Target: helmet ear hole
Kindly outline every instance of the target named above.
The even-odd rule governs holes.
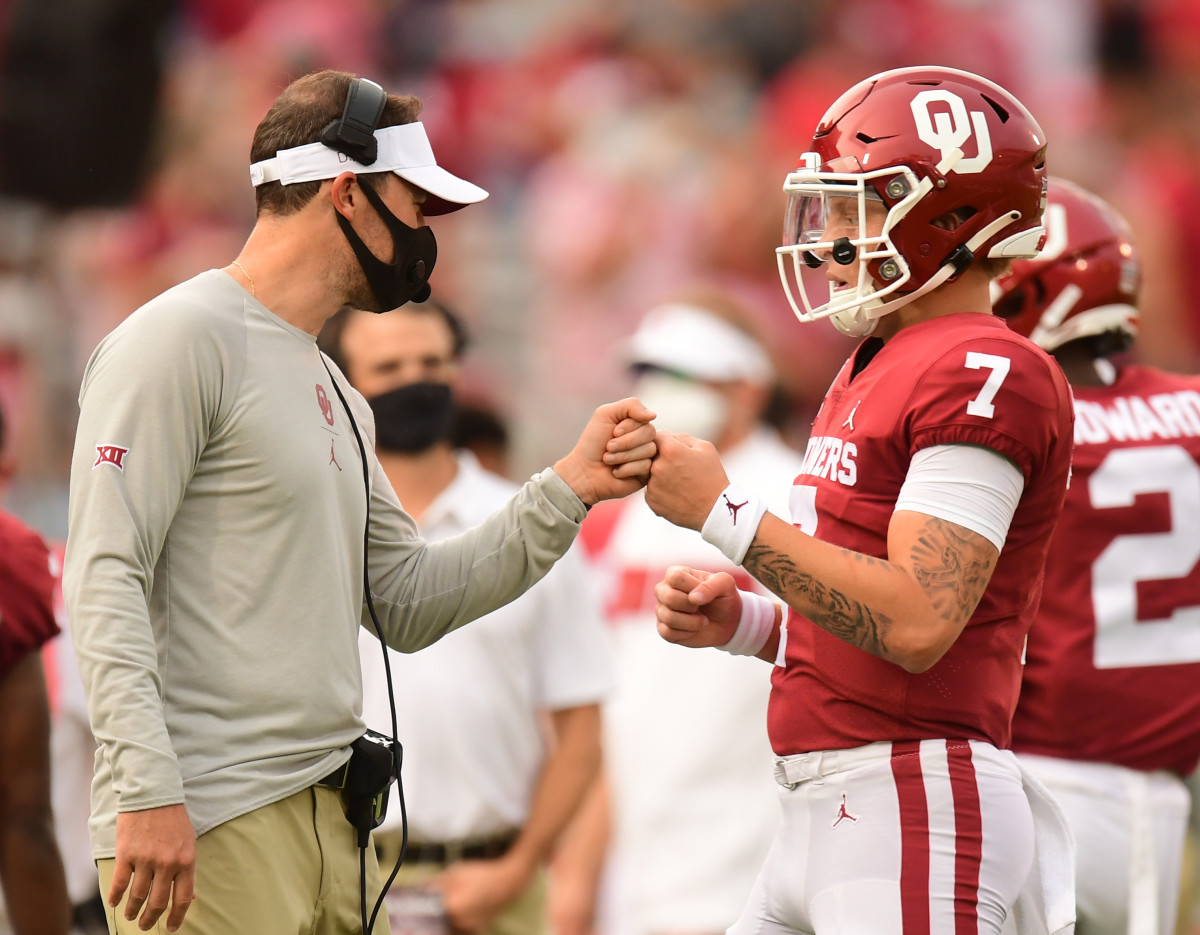
[[[939,216],[931,221],[931,225],[939,229],[951,232],[956,230],[977,213],[976,209],[969,206],[964,206]]]

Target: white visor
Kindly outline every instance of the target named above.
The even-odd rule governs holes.
[[[684,304],[670,303],[656,307],[648,312],[625,348],[628,365],[651,365],[683,374],[694,379],[721,381],[742,380],[758,384],[769,384],[775,375],[770,360],[760,345],[748,335],[733,325],[701,308]]]
[[[272,158],[250,165],[251,182],[255,187],[274,180],[286,185],[334,178],[344,172],[367,173],[391,171],[431,196],[422,213],[433,217],[488,198],[488,191],[454,175],[438,166],[423,126],[419,121],[377,129],[374,133],[379,150],[376,161],[368,166],[320,142],[308,144],[280,151]]]

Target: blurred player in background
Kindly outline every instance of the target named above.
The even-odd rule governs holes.
[[[51,719],[51,795],[56,836],[65,871],[68,891],[73,905],[74,926],[72,935],[106,935],[108,928],[104,901],[99,891],[96,863],[92,856],[88,827],[96,742],[89,723],[83,687],[71,640],[61,585],[61,574],[65,543],[51,543],[51,568],[56,580],[54,610],[61,634],[43,646],[42,654],[49,692]]]
[[[1051,798],[1007,748],[1021,675],[1021,653],[1039,597],[1046,552],[1067,489],[1072,425],[1069,387],[1054,360],[991,314],[990,283],[1013,258],[1033,256],[1042,245],[1046,139],[1036,120],[1008,91],[977,75],[931,65],[883,72],[854,85],[829,108],[784,189],[789,195],[780,265],[784,286],[801,321],[829,317],[841,330],[864,338],[835,379],[814,422],[803,468],[791,493],[792,524],[769,512],[757,492],[729,480],[712,444],[662,432],[645,500],[658,513],[701,534],[787,602],[788,614],[774,601],[738,588],[732,576],[676,566],[657,587],[659,631],[669,641],[751,655],[774,665],[768,720],[784,822],[733,933],[999,932],[1014,910],[1028,931],[1068,931],[1073,921],[1069,836]]]
[[[994,284],[994,310],[1015,329],[1055,356],[1073,388],[1076,413],[1072,481],[1047,562],[1045,591],[1028,643],[1021,694],[1013,726],[1013,747],[1052,791],[1068,815],[1078,846],[1076,879],[1079,935],[1173,934],[1189,805],[1184,779],[1200,761],[1200,397],[1200,379],[1130,364],[1120,358],[1137,336],[1141,270],[1128,226],[1109,204],[1066,180],[1052,179],[1046,216],[1047,244],[1037,258],[1014,262],[1012,273]]]
[[[709,653],[680,653],[657,636],[653,587],[672,563],[734,574],[741,588],[765,590],[692,530],[683,529],[654,514],[638,495],[592,509],[581,535],[603,578],[618,666],[618,691],[605,708],[606,782],[593,792],[592,810],[556,863],[555,882],[562,912],[576,920],[560,919],[560,935],[585,931],[594,911],[608,828],[612,835],[609,859],[613,931],[629,935],[722,932],[736,919],[779,822],[765,725],[769,685],[756,659],[725,659]],[[636,395],[657,413],[656,426],[713,441],[731,475],[743,484],[775,494],[770,506],[778,515],[788,516],[787,492],[803,461],[764,420],[775,384],[774,366],[757,335],[750,312],[725,292],[695,287],[648,311],[625,349]]]
[[[39,536],[10,514],[0,510],[0,712],[0,867],[0,885],[5,901],[0,913],[0,932],[6,929],[15,935],[66,935],[71,923],[71,908],[62,861],[55,838],[51,806],[50,759],[50,716],[46,682],[39,649],[59,633],[53,609],[54,582],[48,548]],[[4,425],[0,414],[0,495],[9,475],[4,462]]]
[[[395,930],[407,907],[422,905],[413,888],[437,891],[453,931],[505,935],[540,935],[547,932],[545,862],[601,767],[600,700],[612,686],[612,669],[599,606],[578,547],[573,547],[539,583],[513,602],[413,655],[389,651],[400,739],[406,751],[402,785],[408,812],[408,850],[389,900]],[[322,331],[320,344],[373,408],[379,462],[404,506],[426,538],[438,541],[466,530],[505,504],[517,488],[513,483],[483,469],[471,453],[454,446],[457,387],[468,336],[459,318],[435,298],[378,316],[356,310],[341,310]],[[378,638],[364,630],[360,635],[365,720],[369,727],[390,732],[392,714]],[[395,801],[374,837],[383,874],[390,872],[400,851],[402,830],[400,804]]]

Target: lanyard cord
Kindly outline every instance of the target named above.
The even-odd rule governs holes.
[[[365,602],[381,646],[390,706],[394,762],[402,825],[402,837],[400,850],[395,866],[381,888],[379,896],[368,919],[366,908],[365,849],[360,847],[360,906],[363,935],[370,935],[375,921],[386,895],[397,875],[406,854],[408,839],[408,824],[401,777],[403,751],[398,739],[398,720],[389,655],[381,624],[374,606],[370,584],[368,553],[370,534],[370,512],[371,490],[369,469],[365,446],[346,399],[323,354],[321,360],[345,412],[359,449],[366,500],[366,517],[363,536],[363,585]]]

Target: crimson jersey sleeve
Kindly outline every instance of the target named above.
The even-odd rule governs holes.
[[[1067,394],[1064,381],[1055,378],[1056,366],[1033,347],[999,334],[988,337],[978,337],[942,352],[917,378],[901,426],[909,457],[924,448],[948,444],[972,444],[986,447],[1007,457],[1021,469],[1026,485],[1046,469],[1062,426],[1059,416]]]
[[[60,632],[54,613],[54,579],[51,572],[49,552],[41,538],[9,514],[0,512],[0,678],[25,656],[35,651]]]
[[[834,381],[815,422],[803,469],[793,490],[792,514],[802,532],[865,555],[888,557],[888,527],[914,454],[934,445],[967,444],[984,446],[1012,460],[1021,470],[1025,485],[989,585],[966,628],[945,656],[925,673],[914,674],[841,641],[794,612],[789,617],[783,667],[776,667],[769,719],[773,747],[780,754],[849,747],[882,740],[983,739],[1006,748],[1021,675],[1021,651],[1040,593],[1045,557],[1065,493],[1070,464],[1072,421],[1070,392],[1060,368],[1048,355],[989,315],[961,314],[908,326],[887,341],[856,374],[853,358]],[[857,353],[860,365],[872,346],[866,343]]]

